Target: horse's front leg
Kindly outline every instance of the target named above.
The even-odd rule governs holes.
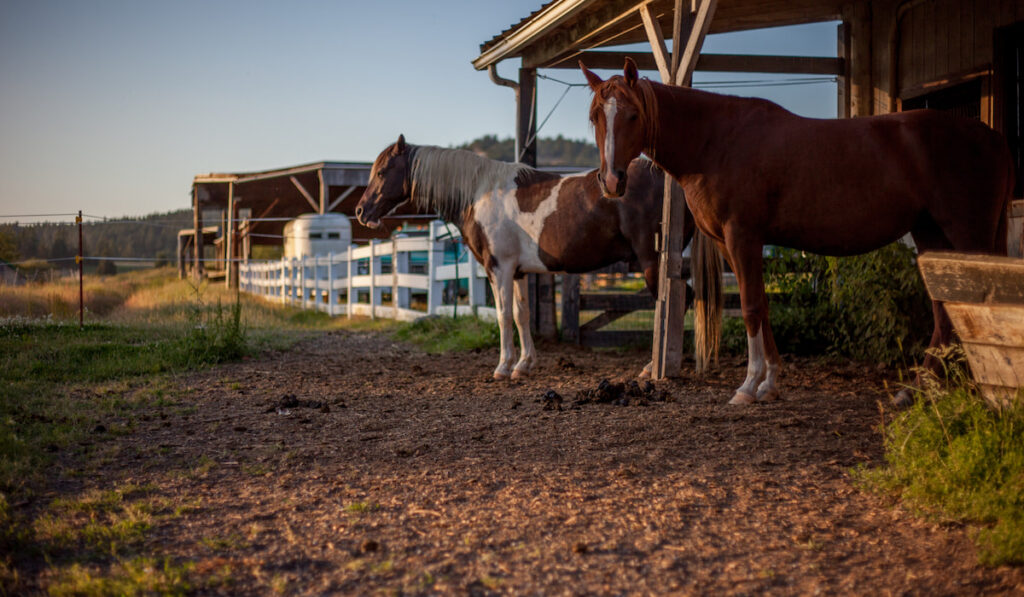
[[[530,313],[527,298],[527,278],[523,278],[514,281],[514,289],[515,299],[513,311],[515,323],[519,333],[521,349],[520,358],[510,376],[514,379],[525,377],[530,373],[536,361],[536,354],[530,328]]]
[[[775,384],[778,374],[780,361],[768,320],[768,305],[763,282],[763,267],[760,244],[738,242],[727,235],[726,241],[734,271],[739,285],[742,311],[747,334],[748,348],[747,376],[732,398],[729,404],[749,404],[759,400],[775,400],[779,394]]]
[[[500,347],[500,354],[499,363],[493,374],[494,380],[503,380],[509,378],[514,360],[514,338],[512,329],[513,323],[513,282],[512,271],[506,271],[508,268],[499,268],[489,274],[492,286],[499,329]]]

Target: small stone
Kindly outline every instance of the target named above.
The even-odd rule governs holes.
[[[579,554],[586,554],[588,551],[588,547],[586,543],[582,542],[576,542],[573,547],[573,552]]]
[[[364,541],[361,547],[364,553],[370,553],[378,551],[380,546],[378,542],[372,539]]]

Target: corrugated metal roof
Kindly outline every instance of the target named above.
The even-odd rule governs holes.
[[[511,33],[522,26],[539,13],[556,3],[559,0],[551,0],[543,4],[537,9],[533,11],[527,16],[510,26],[489,40],[481,44],[480,49],[481,53],[486,51],[498,43]]]

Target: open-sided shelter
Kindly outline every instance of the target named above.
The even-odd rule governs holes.
[[[518,137],[527,160],[536,150],[528,145],[536,133],[536,74],[538,69],[578,68],[579,59],[593,69],[621,69],[625,55],[631,56],[641,68],[656,72],[662,82],[689,86],[694,70],[762,73],[830,74],[838,77],[838,116],[853,117],[924,107],[954,111],[978,118],[1006,135],[1020,174],[1022,155],[1022,93],[1024,89],[1024,2],[1015,0],[553,0],[482,44],[473,67],[489,71],[493,82],[516,89]],[[654,361],[656,378],[678,374],[685,287],[679,264],[682,204],[666,200],[663,218],[662,267],[655,322]],[[700,51],[706,34],[829,21],[837,21],[836,56],[701,55]],[[1021,255],[1024,201],[1016,200],[1011,207],[1009,252]],[[518,80],[502,79],[496,69],[501,60],[521,59]],[[646,41],[651,51],[623,50],[620,46]],[[1023,196],[1019,175],[1016,198]]]

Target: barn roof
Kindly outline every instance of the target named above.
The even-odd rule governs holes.
[[[541,68],[575,65],[574,57],[587,50],[648,41],[637,8],[648,4],[667,35],[671,35],[674,0],[551,0],[518,22],[481,44],[480,54],[472,63],[480,71],[507,58],[522,58],[524,67]],[[839,19],[844,5],[852,4],[851,0],[718,0],[710,32],[719,33],[759,28],[790,25]]]

